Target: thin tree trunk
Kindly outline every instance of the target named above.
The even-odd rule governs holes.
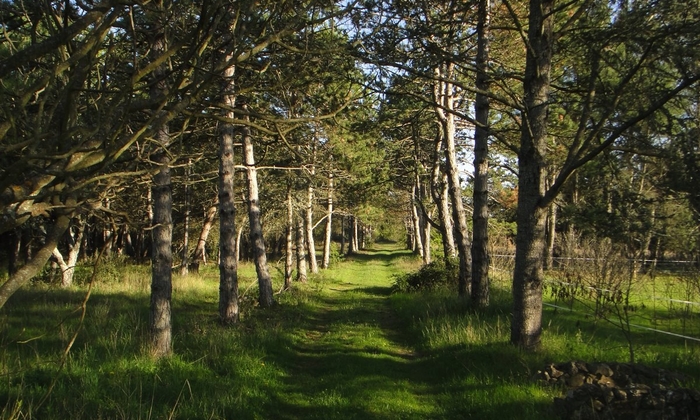
[[[297,281],[304,283],[306,282],[308,277],[305,247],[304,234],[304,218],[302,214],[302,217],[297,217],[296,241],[297,261]]]
[[[553,0],[530,0],[530,8],[527,57],[523,84],[525,95],[524,99],[525,105],[518,159],[518,170],[519,174],[515,265],[513,280],[513,315],[511,326],[511,343],[527,349],[535,349],[540,345],[542,308],[543,259],[545,239],[545,226],[547,210],[542,204],[545,191],[545,164],[547,125],[547,119],[553,39]]]
[[[315,144],[313,147],[313,155],[312,164],[310,170],[310,177],[307,189],[307,200],[305,220],[305,225],[307,242],[306,242],[309,259],[311,273],[316,274],[318,273],[318,266],[316,258],[315,241],[313,231],[314,227],[313,220],[313,214],[314,192],[313,182],[315,175]]]
[[[413,245],[413,250],[414,254],[420,255],[421,259],[424,259],[424,250],[422,234],[421,223],[421,219],[418,201],[420,198],[417,191],[418,187],[415,182],[412,189],[412,219],[414,236]]]
[[[287,220],[286,243],[285,273],[284,286],[285,290],[289,290],[292,285],[293,261],[294,247],[294,243],[293,239],[295,227],[294,226],[293,199],[292,201],[292,187],[290,182],[287,187]]]
[[[220,229],[219,252],[219,271],[220,275],[219,296],[219,315],[221,321],[224,325],[238,323],[240,315],[239,308],[236,248],[236,239],[234,174],[235,170],[234,153],[234,127],[228,123],[221,123],[219,137],[220,145],[219,180],[219,217]],[[224,112],[224,116],[230,119],[235,117],[233,110],[235,106],[234,83],[233,79],[235,67],[232,65],[224,71],[223,96],[223,102],[227,108]],[[233,60],[230,56],[226,60]]]
[[[186,276],[189,271],[189,236],[190,214],[190,206],[189,187],[191,166],[192,162],[191,158],[188,159],[185,176],[184,193],[185,208],[184,213],[183,230],[184,228],[183,245],[183,249],[181,258],[180,271],[180,276]]]
[[[490,88],[489,78],[486,73],[489,59],[490,0],[480,0],[478,7],[477,40],[477,56],[476,65],[477,69],[476,86],[478,92],[475,99],[475,118],[477,122],[475,129],[473,205],[474,209],[472,218],[473,224],[473,241],[471,250],[472,260],[472,284],[471,297],[476,306],[484,308],[489,305],[490,288],[489,283],[488,222],[488,134],[490,105],[487,93]]]
[[[243,140],[244,146],[244,164],[246,168],[248,193],[248,209],[250,233],[250,240],[252,244],[255,264],[258,279],[259,293],[259,303],[261,307],[266,308],[272,306],[274,302],[271,277],[269,271],[267,260],[261,217],[261,211],[259,197],[257,174],[257,170],[255,164],[254,151],[249,127],[242,127]],[[246,109],[245,104],[242,109]]]
[[[433,161],[433,166],[431,174],[431,195],[434,202],[437,203],[437,209],[440,226],[441,241],[443,246],[443,257],[446,267],[450,267],[452,263],[451,260],[456,254],[453,232],[453,226],[449,206],[448,183],[446,174],[442,173],[441,168],[443,142],[442,136],[438,136],[435,142]]]
[[[553,257],[556,238],[557,205],[553,201],[548,208],[547,214],[546,231],[546,248],[544,258],[544,270],[550,270],[553,266]]]
[[[470,295],[471,277],[471,252],[469,243],[468,228],[462,197],[461,186],[456,156],[455,125],[453,110],[455,101],[453,84],[446,82],[439,82],[436,91],[436,100],[443,106],[435,108],[440,121],[445,144],[446,170],[448,177],[449,195],[452,206],[452,213],[456,243],[460,262],[458,281],[458,292],[461,297]],[[453,78],[454,64],[448,63],[445,70],[437,69],[437,76],[447,79]]]
[[[330,173],[328,183],[327,212],[327,216],[325,230],[324,248],[323,257],[322,268],[327,270],[330,266],[330,255],[331,251],[332,229],[333,201],[334,184],[333,173]]]
[[[206,264],[206,244],[211,230],[214,224],[214,222],[218,213],[218,208],[219,204],[217,199],[216,203],[207,209],[202,227],[192,259],[191,267],[193,271],[198,273],[200,264]]]

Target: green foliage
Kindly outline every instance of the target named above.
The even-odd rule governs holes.
[[[439,289],[448,289],[455,285],[458,272],[458,267],[459,261],[456,259],[452,259],[449,267],[447,267],[443,259],[439,259],[421,267],[420,269],[414,272],[400,274],[395,276],[392,288],[392,292],[414,292],[431,291]]]

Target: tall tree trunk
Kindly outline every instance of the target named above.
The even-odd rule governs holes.
[[[437,136],[435,143],[433,161],[433,165],[431,173],[431,196],[436,205],[440,226],[441,241],[443,246],[443,257],[446,267],[450,267],[452,263],[451,260],[456,254],[452,220],[449,205],[449,197],[447,176],[443,172],[441,166],[443,151],[443,140],[442,136]]]
[[[220,131],[219,135],[220,145],[219,180],[219,215],[220,229],[219,252],[219,271],[220,275],[219,296],[219,314],[221,322],[225,325],[239,322],[239,307],[236,248],[236,239],[234,174],[235,170],[234,153],[234,139],[235,129],[231,123],[220,123]],[[233,79],[235,68],[232,64],[224,71],[223,94],[223,102],[226,107],[224,117],[231,119],[235,118],[234,111],[235,104],[234,83]],[[229,56],[226,60],[230,61],[234,58]]]
[[[219,204],[218,199],[213,205],[208,207],[206,211],[202,227],[192,259],[191,267],[193,271],[198,273],[200,264],[206,264],[206,244],[211,230],[214,224],[218,211]]]
[[[340,252],[341,254],[345,254],[346,242],[346,222],[345,224],[346,216],[342,214],[341,219],[341,231],[340,229],[341,235],[341,239]]]
[[[255,165],[254,151],[249,127],[242,127],[243,140],[244,146],[244,164],[246,168],[248,193],[248,209],[250,232],[250,240],[252,244],[255,264],[258,279],[259,293],[259,303],[261,307],[266,308],[272,306],[274,302],[271,277],[269,272],[262,226],[257,175],[257,169]],[[244,111],[247,107],[243,105]]]
[[[189,242],[190,208],[191,207],[189,193],[189,187],[191,166],[192,162],[191,158],[188,158],[188,160],[185,172],[184,195],[184,199],[185,203],[183,227],[184,232],[183,239],[183,247],[180,268],[180,276],[186,276],[189,271]]]
[[[312,154],[313,152],[312,164],[310,170],[310,177],[307,188],[307,200],[305,220],[305,225],[307,242],[306,242],[309,259],[311,273],[315,274],[318,273],[318,266],[316,256],[315,243],[313,231],[314,230],[313,215],[314,192],[314,188],[313,184],[315,175],[315,146],[314,144]]]
[[[359,251],[359,224],[357,216],[352,216],[351,239],[350,243],[351,253],[354,254]]]
[[[518,170],[519,174],[517,220],[516,251],[513,281],[513,315],[511,327],[511,343],[529,350],[539,347],[541,332],[543,263],[547,209],[543,201],[545,192],[546,170],[545,164],[548,106],[553,40],[553,0],[530,0],[530,8],[527,56],[523,85],[524,89],[524,107],[520,146],[518,156]]]
[[[323,269],[328,269],[330,265],[331,244],[332,238],[332,226],[333,204],[334,182],[332,171],[329,175],[328,185],[327,208],[326,224],[325,229],[324,244],[324,248],[322,266]]]
[[[548,270],[553,267],[554,249],[556,238],[557,209],[557,202],[552,202],[548,208],[546,226],[546,246],[544,258],[544,270]]]
[[[448,177],[449,195],[452,206],[452,215],[455,229],[454,230],[460,264],[458,280],[458,294],[464,297],[470,295],[471,277],[471,252],[469,244],[468,227],[462,198],[462,194],[456,155],[455,126],[454,108],[455,102],[454,87],[451,83],[444,81],[437,84],[435,97],[439,105],[436,110],[440,122],[445,145],[446,171]],[[454,63],[449,63],[442,69],[435,69],[438,77],[448,80],[454,76]]]
[[[288,183],[287,188],[287,195],[286,199],[287,205],[287,220],[286,243],[285,270],[284,286],[285,290],[289,290],[292,285],[293,262],[294,248],[294,243],[293,239],[295,227],[294,222],[293,202],[292,195],[292,187],[291,183]]]
[[[297,281],[304,283],[307,281],[308,276],[307,269],[306,254],[305,249],[306,251],[304,236],[304,218],[302,213],[301,217],[297,217],[296,226],[297,224],[296,235],[297,275]]]
[[[420,198],[418,192],[418,187],[415,181],[412,190],[412,219],[414,236],[413,245],[413,250],[414,254],[418,254],[424,261],[424,255],[423,236],[421,226],[421,212],[418,201]]]
[[[490,106],[489,99],[486,93],[490,88],[489,78],[487,74],[489,55],[490,0],[479,0],[478,11],[477,36],[477,52],[476,63],[477,71],[476,84],[477,92],[475,100],[475,118],[477,122],[475,129],[473,205],[474,209],[472,218],[473,224],[473,241],[471,250],[472,258],[472,284],[471,297],[476,306],[485,307],[489,305],[489,281],[488,224],[488,171],[489,163],[488,158],[489,116]]]
[[[159,168],[153,177],[151,192],[153,203],[152,244],[152,269],[150,311],[150,325],[152,352],[156,358],[172,354],[172,320],[171,307],[172,285],[172,195],[170,166],[171,160],[167,149],[171,142],[171,137],[166,123],[159,127],[155,127],[155,133],[154,137],[159,147],[152,159]],[[152,46],[152,61],[158,60],[165,52],[167,47],[164,30],[159,19],[163,17],[159,10],[158,15],[153,23],[156,28],[154,32],[155,36]],[[165,68],[161,65],[154,72],[155,82],[150,93],[153,98],[158,98],[166,94],[168,87],[164,79]]]
[[[150,314],[150,319],[152,350],[156,357],[166,356],[172,352],[172,323],[171,306],[172,284],[172,204],[170,164],[170,159],[167,153],[160,151],[153,159],[160,167],[158,171],[154,176],[152,188],[153,206],[152,247],[152,270]],[[168,128],[164,126],[158,130],[156,138],[166,147],[170,139]]]

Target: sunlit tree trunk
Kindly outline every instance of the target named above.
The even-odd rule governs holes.
[[[327,207],[327,211],[325,231],[324,248],[322,266],[323,269],[328,269],[330,265],[331,244],[332,236],[332,226],[333,204],[334,181],[332,171],[329,175],[328,186]]]
[[[313,184],[315,175],[315,146],[313,146],[313,157],[310,172],[310,177],[307,189],[307,200],[305,220],[306,238],[307,251],[309,259],[311,273],[315,274],[318,273],[318,266],[316,258],[315,242],[313,232],[314,229],[313,218],[314,188]]]
[[[286,199],[287,207],[287,218],[286,241],[285,272],[285,280],[284,278],[285,289],[290,289],[292,285],[293,262],[294,250],[294,239],[293,239],[295,227],[294,222],[293,202],[292,195],[292,187],[290,182],[287,186],[287,195]]]
[[[244,164],[246,168],[248,191],[248,206],[250,233],[250,238],[253,248],[254,260],[258,279],[259,293],[259,303],[261,307],[271,307],[274,303],[271,277],[269,271],[266,254],[266,246],[264,240],[261,217],[257,176],[257,169],[255,165],[254,151],[249,127],[243,127],[244,159]]]
[[[214,224],[218,211],[219,204],[217,198],[217,202],[213,205],[207,208],[202,226],[195,249],[193,254],[191,266],[192,270],[198,273],[200,264],[206,264],[206,244],[211,230]]]
[[[297,281],[304,283],[308,280],[306,254],[306,250],[304,236],[304,215],[302,211],[302,216],[296,218],[296,238],[297,272]]]
[[[184,189],[184,199],[185,203],[183,227],[184,232],[183,235],[183,247],[180,268],[180,275],[184,276],[188,274],[189,256],[189,236],[190,214],[190,205],[189,188],[191,164],[193,162],[189,158],[186,169]]]
[[[452,83],[444,81],[437,83],[435,97],[440,106],[435,109],[440,121],[445,145],[446,171],[448,176],[449,194],[451,205],[455,236],[459,259],[458,292],[460,296],[470,296],[471,276],[471,252],[469,244],[468,227],[463,203],[457,158],[455,135],[455,117],[453,113],[456,100]],[[441,68],[436,69],[436,76],[448,80],[454,76],[454,64],[450,63]]]
[[[85,228],[86,221],[83,217],[79,217],[75,226],[67,230],[68,242],[68,247],[67,262],[63,257],[58,248],[54,248],[53,255],[55,259],[56,259],[61,270],[62,275],[61,286],[64,287],[68,287],[72,285],[75,269],[80,253],[83,235]]]

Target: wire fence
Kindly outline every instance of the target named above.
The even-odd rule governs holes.
[[[605,259],[582,257],[567,258],[559,257],[555,259],[554,268],[548,275],[553,276],[565,276],[567,280],[548,279],[545,283],[545,290],[550,292],[552,301],[542,303],[547,307],[564,310],[579,314],[586,318],[599,318],[607,315],[603,312],[612,308],[618,311],[616,316],[626,316],[625,325],[629,328],[648,331],[700,343],[700,303],[697,298],[700,294],[700,272],[695,261],[671,260],[664,261],[620,259],[623,265],[638,267],[640,275],[649,274],[644,287],[652,289],[642,291],[625,289],[622,282],[597,282],[593,279],[583,280],[576,270],[585,271],[592,267],[603,267]],[[512,274],[515,256],[511,254],[491,254],[491,270],[500,274]],[[654,273],[663,272],[672,275],[681,286],[675,285],[676,289],[672,292],[667,282],[657,286]],[[637,322],[629,322],[633,319],[641,320],[644,325]],[[665,277],[664,282],[674,281]],[[657,324],[667,324],[660,328]]]

